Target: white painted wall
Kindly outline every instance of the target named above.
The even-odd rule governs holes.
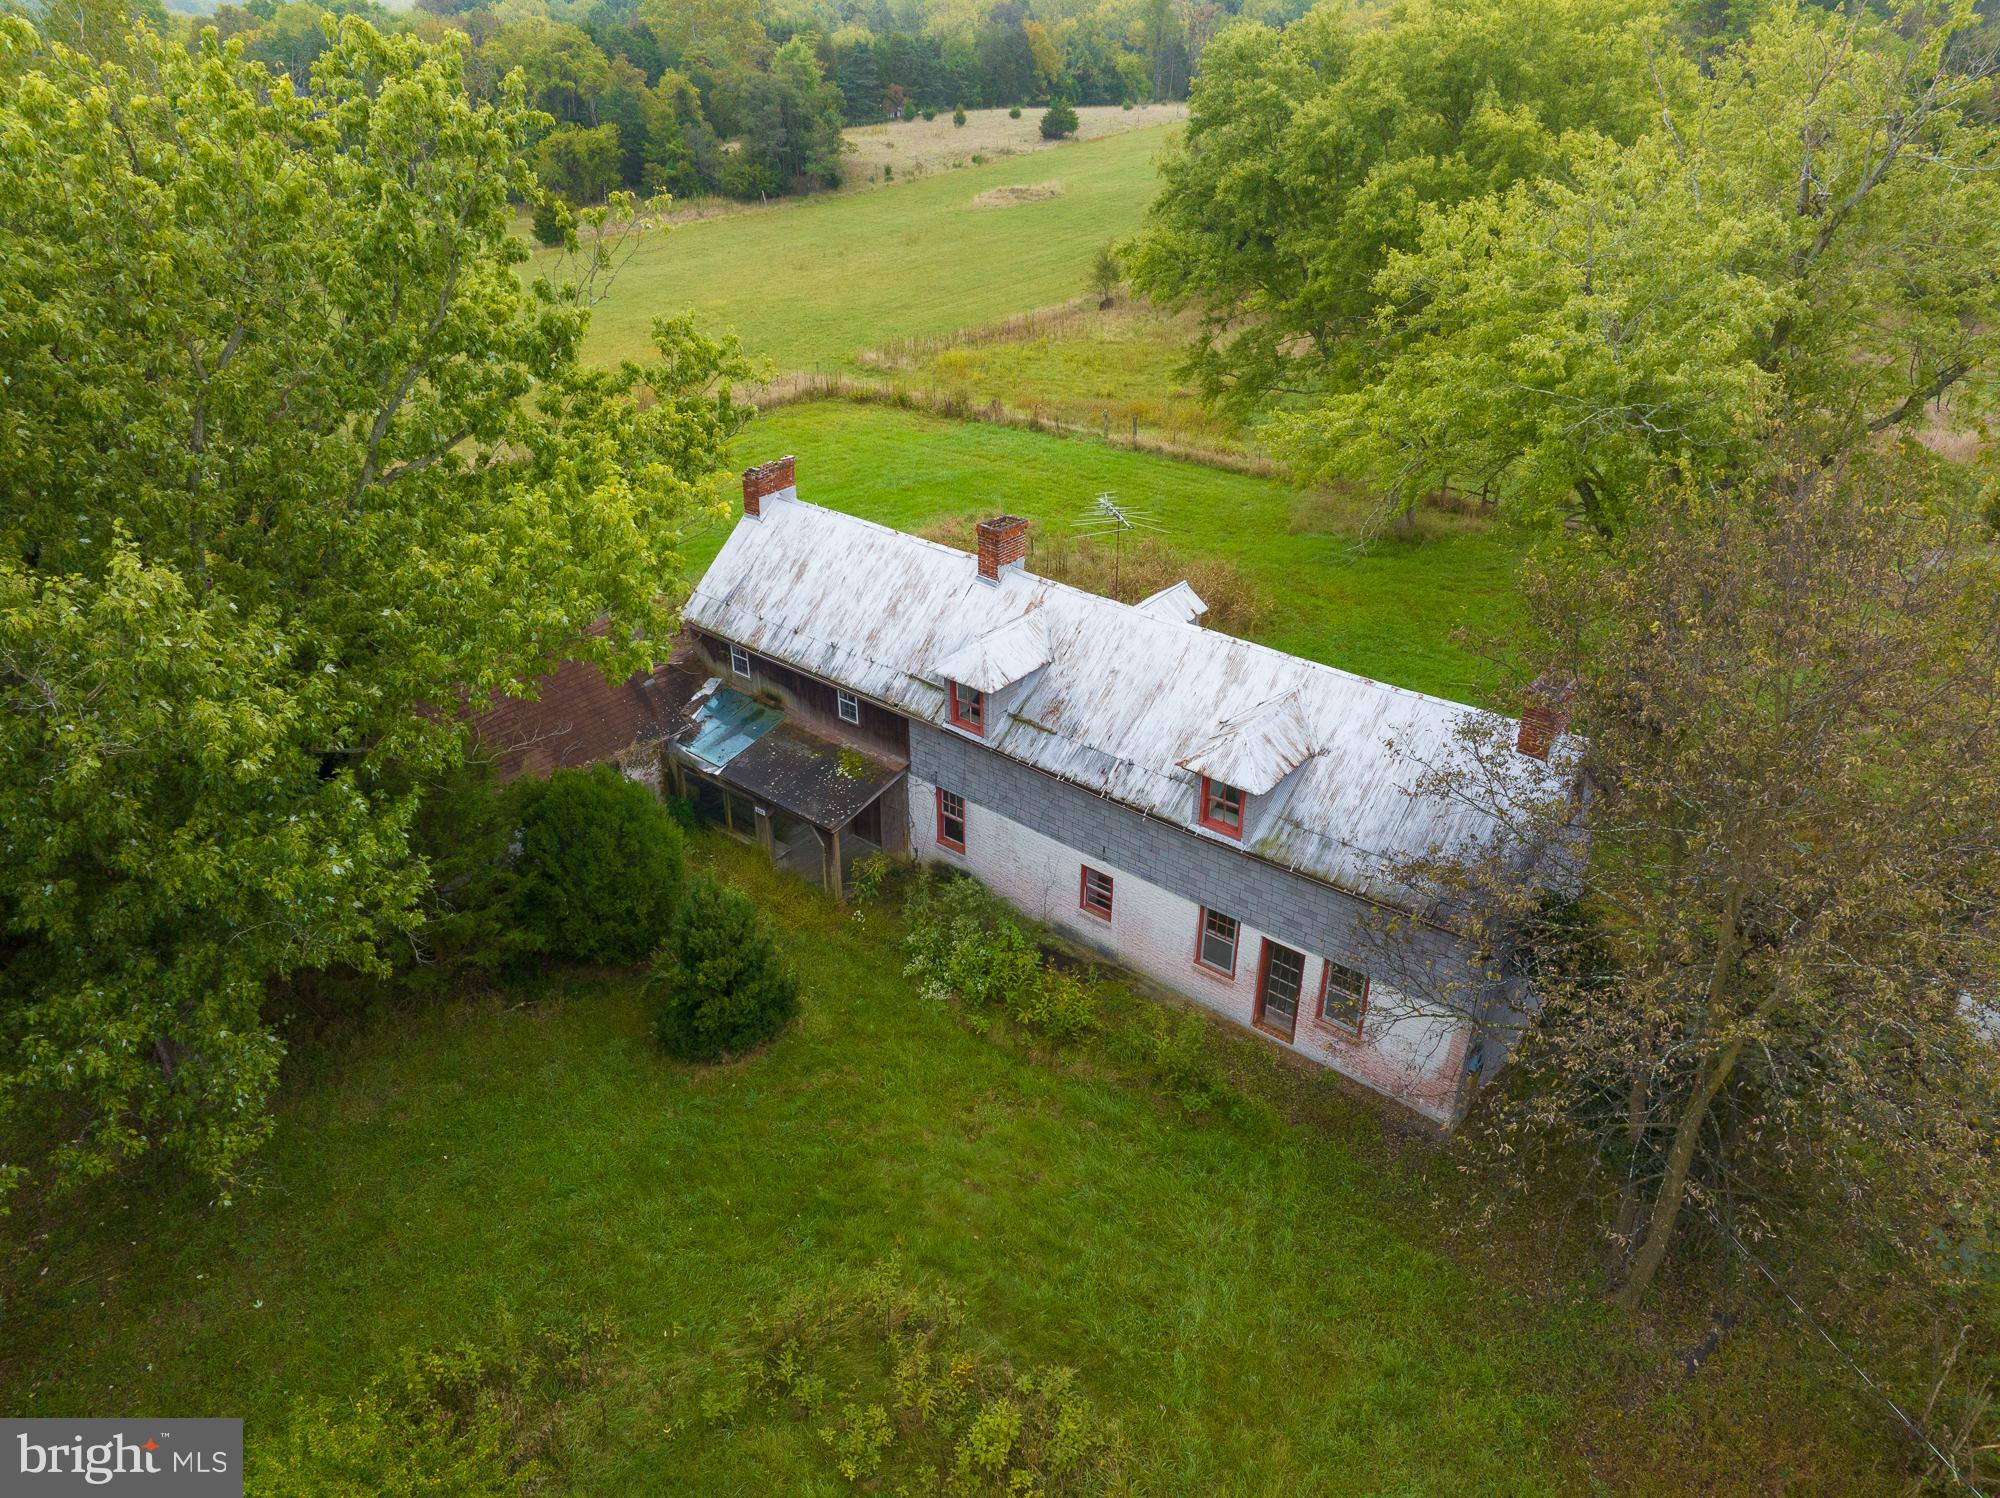
[[[937,843],[936,786],[912,776],[910,784],[911,852],[919,859],[964,869],[1032,918],[1046,923],[1247,1028],[1252,1027],[1264,934],[1242,921],[1235,977],[1227,979],[1194,963],[1201,907],[1124,869],[1091,862],[1114,879],[1114,918],[1108,922],[1079,908],[1081,854],[971,800],[966,801],[966,852],[961,855]],[[1440,1122],[1451,1119],[1469,1031],[1461,1021],[1414,1013],[1393,990],[1373,982],[1361,1039],[1315,1018],[1325,959],[1309,952],[1295,1038],[1289,1048],[1343,1073]],[[1253,1031],[1277,1045],[1285,1043],[1263,1031]]]

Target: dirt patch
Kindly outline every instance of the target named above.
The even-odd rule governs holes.
[[[1053,199],[1061,196],[1065,190],[1060,180],[1032,184],[1008,185],[990,189],[973,197],[971,203],[974,208],[998,208]]]

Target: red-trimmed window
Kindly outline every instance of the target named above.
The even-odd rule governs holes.
[[[1113,877],[1084,865],[1081,871],[1079,904],[1082,911],[1109,922],[1113,914],[1114,881]]]
[[[974,734],[983,736],[986,704],[986,694],[953,681],[950,685],[950,721],[952,725]]]
[[[1201,780],[1199,810],[1199,823],[1205,828],[1239,839],[1242,835],[1244,794],[1240,789],[1203,776]]]
[[[1324,965],[1319,1007],[1321,1020],[1330,1026],[1349,1031],[1358,1037],[1362,1031],[1369,993],[1369,979],[1366,974],[1327,959]]]
[[[962,796],[939,788],[937,792],[937,839],[940,845],[957,852],[964,853],[966,845],[966,821],[965,806]]]
[[[1234,978],[1241,926],[1236,918],[1203,907],[1201,911],[1195,960],[1198,966],[1222,976]]]

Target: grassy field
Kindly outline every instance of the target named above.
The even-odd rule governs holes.
[[[1007,109],[969,109],[965,126],[954,125],[948,108],[927,122],[919,117],[891,123],[846,128],[842,133],[847,145],[841,191],[851,192],[1026,154],[1061,148],[1039,135],[1040,108],[1025,107],[1018,118],[1010,118]],[[1079,106],[1076,141],[1091,141],[1132,130],[1177,123],[1187,117],[1185,103],[1162,103],[1123,108],[1115,105]]]
[[[645,236],[594,315],[586,353],[605,362],[645,354],[653,318],[691,308],[712,328],[736,330],[749,350],[781,369],[847,365],[855,353],[893,337],[945,333],[1069,299],[1081,293],[1098,247],[1135,229],[1154,188],[1152,161],[1172,126],[1155,126],[921,178],[873,192],[827,194],[684,224]],[[974,201],[1001,188],[1061,184],[1056,195],[989,208]]]
[[[1670,1315],[1624,1324],[1511,1224],[1454,1237],[1454,1171],[1326,1073],[1293,1068],[1247,1035],[1212,1038],[1233,1090],[1217,1110],[1187,1118],[1122,1066],[1110,1041],[1064,1061],[1041,1058],[916,996],[901,974],[894,915],[878,909],[860,923],[713,833],[695,847],[765,905],[807,984],[802,1017],[767,1053],[707,1070],[662,1060],[630,978],[570,978],[390,1018],[347,1041],[304,1049],[285,1087],[260,1189],[219,1210],[192,1190],[91,1191],[42,1224],[5,1268],[4,1406],[14,1415],[146,1411],[245,1416],[253,1473],[301,1395],[348,1400],[410,1350],[492,1342],[548,1315],[609,1313],[621,1329],[606,1388],[525,1416],[562,1432],[555,1492],[704,1494],[849,1493],[808,1422],[766,1403],[711,1419],[701,1401],[750,1338],[750,1318],[790,1290],[854,1278],[892,1256],[962,1299],[972,1343],[1021,1367],[1067,1364],[1128,1440],[1134,1491],[1163,1494],[1883,1492],[1894,1479],[1880,1422],[1824,1390],[1837,1385],[1784,1323],[1748,1322],[1690,1379],[1674,1353],[1699,1327]],[[1108,994],[1113,1031],[1144,1001]]]
[[[1180,553],[1232,563],[1262,605],[1255,637],[1277,648],[1437,695],[1476,702],[1489,675],[1484,664],[1449,638],[1462,624],[1493,640],[1508,638],[1518,614],[1510,579],[1519,544],[1509,532],[1450,517],[1425,517],[1436,532],[1415,542],[1384,538],[1356,545],[1353,513],[1276,481],[1006,427],[949,421],[879,406],[824,401],[765,412],[737,440],[739,466],[786,453],[797,454],[801,498],[913,531],[945,518],[1011,511],[1031,518],[1049,536],[1060,536],[1089,501],[1104,491],[1157,514],[1161,540]],[[719,526],[691,547],[694,568],[704,567],[727,533]]]

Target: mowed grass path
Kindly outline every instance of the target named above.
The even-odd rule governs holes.
[[[736,331],[747,349],[783,369],[844,366],[854,353],[894,336],[938,335],[1082,295],[1095,253],[1105,242],[1134,231],[1156,187],[1152,161],[1174,125],[1132,131],[858,193],[820,195],[681,225],[645,236],[593,316],[585,357],[606,362],[647,355],[653,318],[692,309],[709,329]],[[997,187],[1059,181],[1064,191],[1054,198],[990,208],[973,207],[974,197]],[[548,264],[547,254],[537,254],[530,269]]]
[[[824,402],[777,409],[754,420],[736,443],[738,466],[794,452],[801,498],[908,531],[945,516],[1013,512],[1058,533],[1103,491],[1156,514],[1163,528],[1157,538],[1185,555],[1221,558],[1237,566],[1267,604],[1260,642],[1358,673],[1455,700],[1478,701],[1491,676],[1485,662],[1451,640],[1461,624],[1483,639],[1506,640],[1519,614],[1511,576],[1520,543],[1506,530],[1465,530],[1411,543],[1381,538],[1362,548],[1346,535],[1291,528],[1307,497],[1286,484],[1107,446],[995,425],[956,422],[886,407]],[[695,539],[688,558],[693,573],[705,568],[727,533],[720,526]]]
[[[1250,1038],[1229,1039],[1242,1092],[1218,1113],[1188,1120],[1137,1080],[1096,1064],[1053,1065],[971,1031],[901,978],[894,923],[879,911],[861,923],[716,834],[696,846],[757,897],[807,984],[802,1017],[767,1053],[712,1069],[662,1059],[631,979],[574,980],[390,1019],[347,1045],[315,1047],[289,1077],[260,1190],[218,1210],[192,1190],[85,1195],[12,1265],[2,1402],[15,1415],[137,1411],[244,1416],[251,1450],[277,1436],[297,1396],[350,1397],[410,1349],[493,1342],[503,1326],[610,1311],[623,1331],[610,1390],[578,1396],[564,1423],[576,1434],[558,1490],[592,1495],[847,1493],[806,1423],[761,1405],[717,1427],[698,1412],[721,1350],[743,1345],[747,1318],[794,1286],[850,1277],[894,1254],[911,1274],[939,1275],[965,1302],[976,1341],[1022,1366],[1067,1363],[1131,1438],[1142,1491],[1163,1494],[1531,1494],[1581,1487],[1579,1467],[1604,1462],[1617,1491],[1767,1491],[1784,1472],[1797,1490],[1833,1491],[1867,1437],[1810,1413],[1811,1368],[1732,1368],[1759,1343],[1739,1335],[1685,1391],[1666,1347],[1645,1356],[1589,1296],[1541,1303],[1447,1253],[1430,1194],[1452,1174],[1421,1145],[1385,1141],[1376,1113],[1325,1074],[1294,1073]]]

